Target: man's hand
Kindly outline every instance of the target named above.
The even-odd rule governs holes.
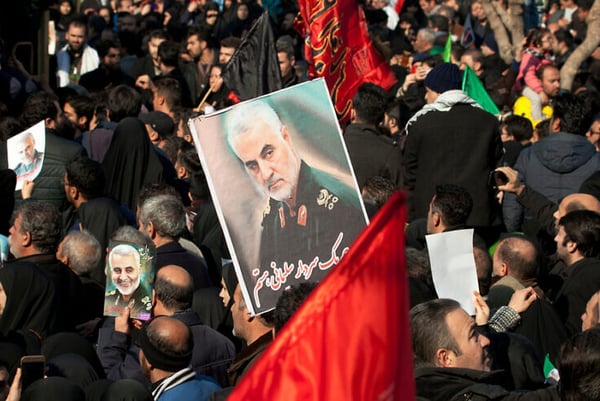
[[[31,198],[35,185],[33,181],[27,180],[23,182],[23,185],[21,190],[21,194],[24,201],[25,200]]]
[[[140,88],[143,89],[152,89],[152,82],[150,76],[146,74],[142,75],[141,75],[136,79],[135,86]]]
[[[543,105],[547,105],[549,103],[549,99],[548,97],[544,91],[541,91],[539,94],[539,95],[541,99],[541,104]]]
[[[482,326],[487,324],[489,319],[490,311],[489,307],[481,295],[478,291],[473,291],[474,298],[473,301],[475,308],[475,321],[478,326]]]
[[[509,302],[508,306],[520,314],[526,311],[537,298],[536,294],[532,287],[528,287],[514,292]]]
[[[10,387],[9,392],[7,396],[6,401],[19,401],[21,397],[22,388],[21,377],[22,375],[21,368],[17,368],[13,381]]]
[[[124,307],[119,317],[115,317],[115,331],[123,333],[129,336],[131,335],[131,324],[129,320],[130,314],[130,307]]]
[[[515,193],[517,196],[521,194],[525,187],[525,185],[520,182],[517,171],[509,167],[499,167],[494,170],[501,172],[505,174],[508,180],[506,184],[497,186],[497,189],[503,191],[508,192]]]

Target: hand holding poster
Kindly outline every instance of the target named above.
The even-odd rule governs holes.
[[[193,120],[190,124],[194,138],[211,190],[245,299],[252,314],[260,314],[273,308],[281,291],[289,286],[302,281],[320,281],[330,269],[339,263],[353,241],[368,222],[334,111],[324,82],[321,78],[236,105],[229,109]]]
[[[15,191],[21,190],[26,181],[33,181],[39,174],[42,168],[45,154],[45,125],[44,121],[40,121],[39,123],[12,137],[7,140],[7,153],[8,165],[10,169],[14,170],[17,177],[17,181]]]
[[[155,274],[155,248],[124,243],[109,243],[106,267],[107,280],[105,296],[104,316],[119,316],[125,307],[131,308],[130,317],[142,320],[149,320],[151,316],[152,300],[152,286]]]

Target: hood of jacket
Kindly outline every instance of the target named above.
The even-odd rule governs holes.
[[[583,136],[563,132],[559,132],[550,135],[542,140],[534,144],[531,149],[545,167],[554,172],[563,174],[572,172],[586,163],[595,155],[595,147]]]

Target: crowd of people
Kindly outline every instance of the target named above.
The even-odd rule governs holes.
[[[0,234],[9,238],[0,273],[0,398],[10,400],[225,399],[316,285],[305,284],[283,291],[275,310],[252,317],[231,261],[231,256],[187,121],[240,102],[223,74],[255,20],[266,10],[274,33],[282,87],[291,87],[313,78],[309,59],[305,61],[305,40],[293,25],[300,6],[294,1],[130,0],[62,0],[50,5],[50,76],[34,78],[12,50],[2,46],[0,78]],[[397,189],[409,194],[406,250],[417,397],[432,400],[477,399],[596,400],[600,393],[600,202],[600,47],[580,65],[571,88],[561,88],[561,68],[586,35],[592,0],[549,0],[543,10],[526,1],[523,16],[525,39],[512,64],[506,64],[481,0],[406,0],[399,8],[394,0],[361,1],[372,42],[388,63],[398,83],[389,89],[363,82],[352,98],[351,120],[342,127],[343,139],[368,216],[373,216]],[[476,316],[469,316],[456,301],[436,298],[425,236],[474,227],[473,250],[479,286],[474,298]],[[280,188],[257,173],[253,177],[275,201],[288,204],[288,216],[272,214],[272,238],[287,224],[307,225],[296,202],[298,177]],[[275,167],[314,173],[296,154],[274,110],[239,117],[273,128],[271,145],[288,156]],[[139,260],[127,264],[106,254],[113,244],[126,244],[154,251],[157,270],[150,293],[141,293]],[[501,114],[493,116],[462,90],[466,65],[478,77]],[[9,169],[7,140],[42,121],[45,127],[44,148],[38,148],[32,133],[21,140],[16,167]],[[24,355],[45,355],[47,378],[29,383],[31,371],[16,369]],[[231,147],[250,174],[249,159],[260,167],[264,151],[252,160],[244,147],[250,134],[242,129]],[[104,317],[105,299],[120,307],[116,317]],[[130,316],[141,311],[153,319],[144,323]],[[450,61],[442,59],[448,42],[452,42]],[[340,205],[334,219],[349,218]],[[106,282],[113,282],[117,289],[106,293]]]

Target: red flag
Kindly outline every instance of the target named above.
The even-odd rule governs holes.
[[[312,293],[230,395],[227,401],[256,400],[292,401],[319,400],[382,400],[415,400],[408,310],[409,301],[404,252],[404,227],[406,219],[405,196],[398,192],[357,239],[346,256]]]
[[[397,14],[401,14],[403,6],[405,1],[403,0],[397,0],[395,6],[395,10]]]
[[[371,82],[389,90],[397,81],[390,68],[383,58],[375,49],[368,35],[367,25],[363,10],[356,0],[299,0],[300,12],[308,34],[306,42],[308,56],[306,60],[310,64],[312,76],[325,78],[339,119],[342,123],[349,119],[351,107],[351,100],[357,89],[362,83]]]

